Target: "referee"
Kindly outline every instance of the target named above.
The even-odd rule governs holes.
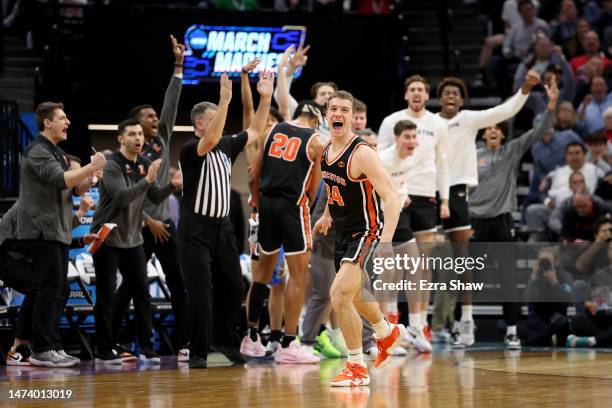
[[[244,364],[246,359],[238,352],[239,339],[235,331],[240,311],[244,290],[236,240],[229,219],[231,176],[231,167],[242,150],[261,137],[269,111],[273,89],[273,74],[263,71],[257,87],[260,96],[260,103],[251,126],[241,133],[222,137],[223,130],[232,93],[232,84],[226,74],[222,75],[220,82],[220,98],[218,106],[209,102],[202,102],[195,105],[190,113],[196,135],[185,143],[180,154],[180,166],[183,174],[184,188],[180,211],[179,233],[181,267],[185,276],[190,324],[190,368],[206,368],[208,352],[212,342],[217,350],[237,364]],[[213,301],[219,312],[213,321]]]

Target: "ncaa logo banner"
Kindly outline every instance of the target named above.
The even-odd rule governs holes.
[[[243,66],[255,58],[261,58],[261,62],[255,70],[249,74],[251,78],[256,78],[258,71],[264,69],[276,72],[278,63],[285,50],[291,45],[298,47],[305,43],[306,27],[300,26],[266,27],[224,26],[193,25],[187,29],[185,36],[186,50],[185,54],[183,83],[187,85],[196,85],[208,80],[214,80],[226,72],[231,77],[238,77]],[[293,76],[297,78],[301,73],[301,68]]]

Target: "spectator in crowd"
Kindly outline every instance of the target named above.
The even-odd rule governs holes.
[[[584,134],[591,134],[595,132],[603,130],[604,126],[604,112],[608,107],[612,106],[612,94],[608,92],[608,87],[605,81],[602,77],[594,77],[591,86],[591,92],[584,99],[578,110],[578,121],[577,123],[579,131]]]
[[[592,82],[595,77],[603,77],[604,73],[604,67],[603,60],[596,56],[590,58],[584,66],[582,73],[577,79],[576,86],[576,93],[574,99],[574,105],[578,106],[590,92]]]
[[[574,129],[577,119],[575,110],[571,102],[562,102],[559,106],[557,112],[555,120],[555,129],[559,131],[571,131],[579,137],[578,133]]]
[[[607,254],[609,241],[612,241],[612,220],[608,217],[601,217],[595,221],[593,228],[594,234],[591,245],[576,259],[576,270],[582,274],[588,275],[601,268],[609,265]]]
[[[575,171],[579,171],[585,178],[587,190],[593,194],[597,185],[597,180],[602,177],[604,173],[592,164],[586,162],[586,148],[581,142],[571,142],[566,146],[565,153],[565,157],[566,165],[555,170],[548,174],[547,179],[542,182],[540,187],[540,191],[545,191],[547,186],[551,185],[548,194],[542,204],[533,204],[528,207],[526,213],[526,219],[528,228],[531,234],[529,240],[533,242],[546,241],[547,222],[553,209],[572,194],[570,187],[570,175]]]
[[[556,206],[553,211],[548,220],[548,225],[549,231],[553,233],[554,235],[553,239],[556,239],[560,234],[562,226],[562,213],[565,208],[572,205],[571,204],[572,197],[570,196]],[[584,176],[580,171],[573,171],[569,177],[569,186],[572,195],[586,189],[586,184]]]
[[[562,53],[560,47],[552,45],[549,38],[543,35],[539,35],[534,42],[534,53],[519,65],[515,75],[513,90],[516,92],[522,86],[527,70],[534,69],[543,75],[543,84],[549,84],[554,79],[559,84],[560,90],[560,102],[569,101],[573,101],[575,90],[575,81],[571,67]],[[546,93],[542,87],[539,89],[533,89],[529,97],[526,106],[536,115],[542,113],[545,109],[548,102]]]
[[[556,126],[550,128],[541,140],[535,143],[531,149],[534,167],[530,180],[529,192],[523,205],[527,208],[530,204],[540,202],[540,183],[549,173],[565,164],[565,150],[567,145],[572,142],[582,143],[580,137],[570,128],[559,130]],[[556,118],[557,125],[559,122],[559,111],[562,109],[559,106]],[[569,105],[573,112],[573,107]]]
[[[607,108],[606,108],[603,115],[604,117],[604,138],[605,138],[608,145],[608,148],[609,154],[612,149],[612,106]]]
[[[536,17],[536,10],[532,0],[520,0],[518,3],[518,10],[522,21],[518,25],[513,26],[509,34],[505,37],[502,50],[504,55],[508,60],[513,58],[521,60],[527,56],[531,47],[534,35],[540,32],[549,35],[549,28],[547,23],[543,20]]]
[[[506,36],[510,34],[512,28],[522,24],[522,21],[518,11],[518,4],[517,0],[505,0],[502,11],[502,15],[501,17],[504,22],[505,27],[503,33],[494,34],[486,37],[482,48],[479,60],[479,73],[472,85],[475,87],[482,87],[486,79],[487,75],[486,75],[491,58],[495,49],[503,44]],[[536,14],[539,7],[539,3],[537,0],[533,0],[533,4],[536,9]]]
[[[583,55],[576,56],[569,61],[576,76],[580,77],[585,64],[593,57],[597,57],[603,60],[604,64],[604,71],[606,71],[612,61],[605,56],[600,50],[601,45],[599,35],[594,31],[589,31],[584,36],[582,44],[585,52]]]
[[[606,141],[603,135],[603,132],[597,132],[587,137],[587,143],[589,151],[586,156],[586,161],[593,164],[605,173],[607,173],[612,169],[608,163],[607,154],[607,150]]]
[[[554,43],[560,45],[566,56],[571,56],[575,55],[573,51],[575,47],[575,41],[577,37],[577,30],[578,12],[574,0],[563,0],[560,9],[559,14],[551,30],[551,38]]]
[[[593,29],[597,31],[600,37],[604,39],[604,43],[606,47],[609,47],[611,44],[610,40],[612,36],[612,1],[608,0],[602,0],[602,7],[596,18],[592,22]]]
[[[585,305],[588,315],[586,316],[579,315],[572,318],[571,324],[573,333],[568,336],[566,342],[567,347],[587,348],[598,347],[609,347],[612,343],[612,309],[608,309],[606,303],[599,306],[593,301],[586,301]]]
[[[592,235],[592,226],[595,220],[610,213],[610,208],[598,197],[591,195],[588,191],[584,190],[575,193],[572,197],[571,203],[566,201],[568,205],[562,209],[562,226],[560,234],[561,240],[566,242],[587,241],[591,239]]]
[[[595,193],[605,201],[611,205],[612,205],[612,171],[606,173],[603,178],[599,180]]]

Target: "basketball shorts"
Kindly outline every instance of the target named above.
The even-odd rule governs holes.
[[[261,253],[268,255],[276,253],[280,250],[282,244],[286,255],[293,255],[300,254],[312,249],[312,238],[310,222],[310,213],[307,205],[300,206],[282,197],[272,197],[260,194],[258,240]]]

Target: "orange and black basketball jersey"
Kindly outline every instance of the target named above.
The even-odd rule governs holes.
[[[281,122],[273,127],[265,142],[263,154],[263,163],[260,188],[260,192],[269,197],[282,197],[298,205],[308,205],[308,192],[312,178],[314,162],[308,156],[308,146],[315,133],[312,129],[296,126],[286,122]]]
[[[359,137],[355,136],[336,157],[331,157],[329,152],[331,141],[325,147],[321,163],[322,177],[326,186],[329,210],[338,234],[345,232],[370,232],[380,236],[383,224],[383,216],[380,199],[370,182],[366,177],[355,179],[351,178],[349,172],[349,164],[354,151],[360,145],[368,145]]]

